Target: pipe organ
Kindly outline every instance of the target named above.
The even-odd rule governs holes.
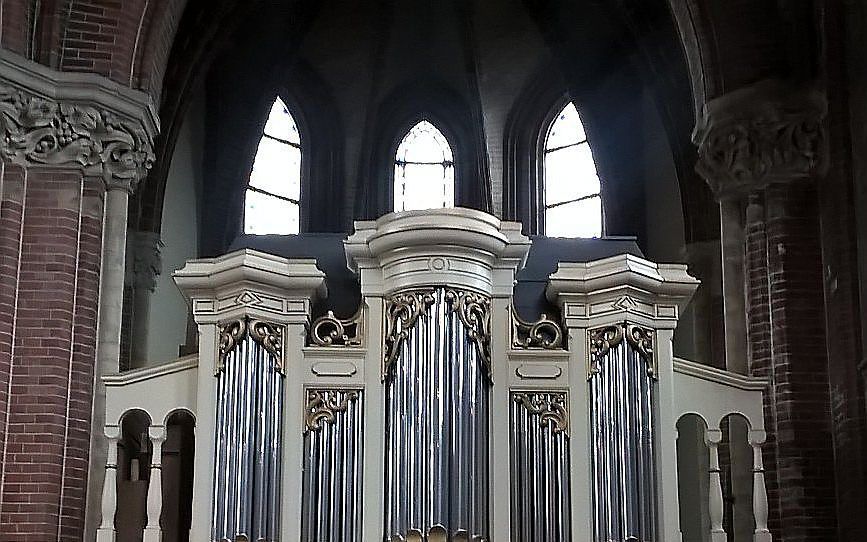
[[[340,542],[383,541],[675,542],[677,534],[677,486],[674,480],[674,420],[669,398],[673,369],[671,338],[680,311],[698,284],[681,265],[657,265],[633,256],[616,256],[593,262],[562,262],[549,277],[545,294],[560,313],[526,321],[518,316],[513,298],[516,275],[523,267],[532,244],[517,225],[468,208],[391,213],[375,221],[360,221],[344,243],[347,263],[360,283],[361,307],[354,317],[342,318],[330,313],[312,320],[311,306],[326,295],[326,278],[313,260],[281,258],[246,249],[217,259],[190,261],[174,277],[191,302],[200,334],[192,540]]]

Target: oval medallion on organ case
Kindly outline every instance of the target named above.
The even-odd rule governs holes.
[[[523,379],[557,379],[562,373],[562,369],[559,367],[546,364],[521,364],[516,370],[516,374]]]
[[[348,362],[328,362],[324,361],[313,364],[311,368],[312,372],[318,376],[349,377],[353,375],[357,372],[357,368],[355,364]]]

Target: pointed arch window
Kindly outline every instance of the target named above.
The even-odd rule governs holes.
[[[555,118],[550,127],[545,140],[544,157],[544,179],[543,184],[545,209],[544,213],[545,235],[553,237],[598,237],[602,235],[602,206],[600,182],[590,147],[578,112],[573,103],[569,101]]]
[[[399,211],[449,207],[454,207],[454,166],[452,150],[448,142],[441,132],[429,121],[423,120],[412,127],[402,140],[396,152],[394,178],[394,210]]]
[[[245,199],[244,232],[250,234],[297,234],[300,230],[300,198],[301,176],[301,138],[295,121],[283,101],[278,96],[273,103],[259,143],[246,191]]]

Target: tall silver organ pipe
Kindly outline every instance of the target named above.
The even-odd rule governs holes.
[[[512,497],[511,501],[512,533],[511,540],[525,542],[567,542],[571,540],[570,499],[569,425],[567,393],[563,392],[528,392],[511,393],[511,453]]]
[[[594,536],[596,542],[622,541],[653,542],[658,541],[656,475],[654,457],[653,417],[655,373],[653,343],[654,331],[630,324],[620,324],[590,331],[590,362],[589,379],[590,399],[592,490]]]
[[[307,389],[306,396],[303,469],[302,542],[317,542],[328,541],[361,542],[362,494],[362,481],[363,391],[357,390]]]
[[[386,410],[385,427],[385,540],[489,541],[489,469],[488,465],[490,298],[472,292],[441,288],[401,292],[389,298],[386,310],[385,363],[384,367]]]
[[[242,318],[220,327],[220,357],[216,372],[217,401],[212,540],[223,542],[241,540],[271,542],[277,540],[279,529],[281,435],[283,406],[282,327],[260,321]]]

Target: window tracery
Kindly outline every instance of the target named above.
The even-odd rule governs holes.
[[[245,197],[244,232],[250,234],[296,234],[300,232],[300,208],[301,162],[302,158],[300,134],[294,119],[283,101],[277,96],[272,106],[260,140],[247,187]]]
[[[394,183],[394,210],[399,211],[449,207],[453,207],[455,194],[454,177],[454,164],[452,150],[444,135],[429,121],[423,119],[410,129],[399,145],[395,156]]]
[[[569,101],[552,123],[545,139],[544,160],[544,212],[545,234],[551,237],[598,237],[602,235],[602,210],[600,182],[588,140],[578,112],[573,103]]]

